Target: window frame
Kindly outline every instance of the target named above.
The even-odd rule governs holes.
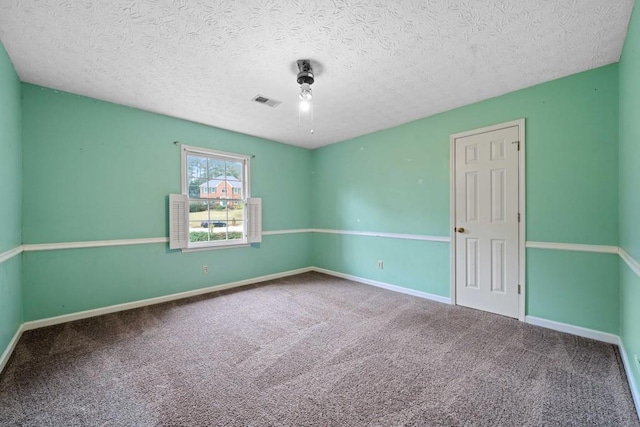
[[[207,148],[185,145],[181,145],[181,192],[187,199],[187,206],[193,202],[201,202],[203,198],[191,198],[188,191],[189,185],[187,174],[188,170],[187,159],[189,155],[202,156],[227,161],[233,161],[243,164],[242,183],[244,191],[243,197],[235,200],[242,201],[243,211],[243,238],[230,240],[199,242],[191,242],[189,237],[187,247],[184,251],[188,251],[250,246],[248,239],[248,217],[247,200],[251,198],[250,188],[251,176],[251,156],[240,154],[221,151]],[[208,177],[207,181],[214,178]],[[209,201],[206,197],[204,201]],[[231,200],[226,197],[225,200]],[[190,235],[190,231],[186,232]]]

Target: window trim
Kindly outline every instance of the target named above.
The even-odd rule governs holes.
[[[181,189],[182,193],[187,199],[187,207],[191,200],[188,192],[187,165],[187,155],[200,155],[217,158],[224,160],[242,161],[244,164],[242,181],[245,191],[241,199],[243,207],[243,238],[239,239],[219,241],[197,242],[188,242],[187,248],[181,250],[185,252],[203,250],[250,246],[248,239],[248,217],[247,200],[251,197],[250,188],[251,168],[250,164],[251,156],[205,148],[181,144]]]

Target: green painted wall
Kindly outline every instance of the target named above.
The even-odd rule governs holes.
[[[619,334],[625,349],[627,358],[631,363],[631,372],[634,377],[636,386],[636,395],[640,396],[640,306],[640,276],[631,270],[625,262],[621,260],[619,261],[620,275],[620,329]]]
[[[0,355],[4,352],[11,340],[22,323],[24,318],[23,311],[22,266],[22,255],[19,255],[0,263]]]
[[[313,257],[316,266],[343,273],[366,278],[436,295],[448,295],[450,286],[449,271],[445,267],[449,265],[449,243],[403,240],[362,236],[329,234],[314,234]],[[384,266],[382,270],[377,268],[377,260],[383,260]]]
[[[640,229],[638,225],[640,218],[640,88],[640,13],[637,2],[631,19],[619,67],[620,81],[620,141],[619,145],[620,161],[619,169],[620,227],[620,245],[636,262],[640,263]],[[620,332],[629,360],[635,360],[640,354],[640,278],[625,263],[620,262]],[[640,386],[640,367],[637,362],[632,362],[636,385]],[[639,396],[640,390],[636,390]]]
[[[619,68],[620,82],[620,163],[619,167],[620,195],[620,244],[635,260],[640,260],[640,228],[637,221],[640,217],[640,193],[638,187],[640,183],[640,13],[637,4],[630,23]]]
[[[23,240],[25,244],[38,243],[161,237],[168,235],[168,193],[180,193],[180,149],[172,143],[177,140],[185,144],[256,156],[252,161],[252,196],[263,197],[263,230],[309,228],[311,151],[139,110],[23,83],[22,89],[24,189]],[[168,252],[165,245],[30,253],[24,255],[25,319],[30,320],[120,303],[310,266],[310,244],[308,235],[267,237],[263,244],[241,249],[237,248],[184,254],[179,251]],[[202,264],[210,265],[210,274],[203,277],[201,271]]]
[[[21,245],[22,189],[21,185],[22,165],[21,122],[20,96],[21,90],[19,81],[13,66],[1,42],[0,43],[0,226],[0,254]],[[22,321],[21,268],[21,254],[4,262],[0,262],[0,354],[2,354]]]
[[[252,161],[252,197],[264,197],[263,226],[265,230],[308,227],[310,202],[310,154],[308,150],[109,103],[23,83],[24,203],[23,243],[38,243],[168,236],[166,200],[168,193],[180,193],[180,150],[173,142],[177,140],[185,144],[256,156]]]
[[[527,240],[532,241],[617,245],[618,241],[618,68],[615,64],[532,87],[407,124],[315,150],[313,154],[312,205],[312,222],[314,227],[323,228],[449,236],[449,138],[451,134],[521,118],[526,118]],[[355,240],[313,236],[315,265],[344,272],[357,271],[361,277],[381,280],[385,277],[408,286],[445,296],[449,295],[449,263],[443,249],[434,247],[434,242],[394,243],[393,259],[415,261],[385,264],[385,272],[378,271],[376,261],[386,255],[381,245],[374,246],[372,238],[360,244],[366,251],[349,252],[342,249],[340,258],[335,254],[342,245]],[[576,306],[574,294],[583,293],[584,283],[555,281],[551,293],[549,283],[540,282],[549,266],[533,254],[537,261],[528,266],[528,314],[607,331],[617,330],[618,295],[614,277],[603,281],[601,276],[589,276],[587,288],[599,291],[585,295],[580,305]],[[612,266],[609,255],[596,255],[602,265]],[[553,297],[559,309],[549,311],[547,300]],[[568,317],[563,307],[575,306]],[[435,250],[438,254],[435,262],[428,258]],[[601,314],[594,314],[593,307],[602,307]],[[418,260],[413,249],[420,247]]]
[[[0,206],[0,253],[15,248],[21,244],[22,202],[22,186],[21,182],[22,174],[21,117],[20,98],[21,90],[20,83],[12,64],[2,44],[0,42],[0,95],[0,146]]]
[[[24,277],[25,321],[33,320],[182,292],[310,266],[308,247],[310,243],[309,233],[265,236],[259,248],[240,248],[206,251],[183,254],[178,251],[169,251],[166,244],[159,244],[31,252],[24,253],[25,272]],[[209,266],[209,275],[202,275],[201,267],[205,264]]]
[[[527,283],[529,287],[527,297],[527,314],[537,317],[610,333],[617,334],[619,329],[619,291],[618,286],[619,258],[618,254],[606,254],[536,249],[527,249]]]

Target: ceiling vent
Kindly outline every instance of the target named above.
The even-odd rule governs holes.
[[[251,100],[260,104],[266,105],[270,107],[275,107],[281,104],[281,101],[274,100],[261,95],[257,95]]]

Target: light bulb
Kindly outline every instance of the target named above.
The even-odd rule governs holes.
[[[310,90],[307,91],[303,90],[300,94],[299,96],[301,100],[308,101],[310,101],[312,98],[312,94]]]
[[[300,87],[301,91],[299,95],[299,98],[304,101],[310,101],[312,98],[312,92],[309,84],[307,83],[303,83]]]
[[[311,103],[310,105],[310,100],[308,100],[302,99],[300,102],[299,107],[302,112],[308,112],[310,109]]]

